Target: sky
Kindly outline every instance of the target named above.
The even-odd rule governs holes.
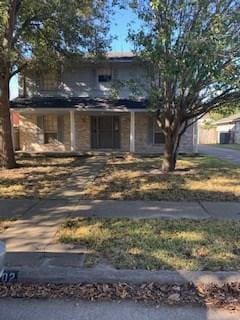
[[[112,51],[117,51],[121,52],[126,51],[131,51],[132,47],[131,43],[126,39],[128,35],[128,24],[130,23],[136,27],[138,27],[139,23],[137,19],[132,10],[128,9],[120,9],[116,10],[114,15],[112,19],[111,20],[111,29],[110,31],[111,35],[118,37],[112,41]],[[10,91],[11,99],[12,99],[18,96],[18,77],[16,76],[11,80],[10,85]]]
[[[139,21],[138,21],[136,16],[132,10],[128,9],[118,9],[115,14],[112,20],[111,27],[111,34],[117,36],[117,39],[112,42],[112,51],[131,51],[132,47],[131,43],[126,39],[128,35],[128,31],[129,27],[130,22],[132,27],[137,28],[139,25]]]

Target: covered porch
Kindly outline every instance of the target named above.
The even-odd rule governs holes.
[[[92,100],[88,99],[79,103],[69,106],[57,105],[50,105],[49,101],[53,102],[53,98],[47,98],[48,104],[43,105],[43,99],[38,98],[38,104],[34,102],[27,104],[25,99],[17,103],[12,102],[12,111],[19,113],[19,139],[20,151],[25,152],[57,152],[77,153],[100,152],[136,152],[136,133],[137,129],[136,120],[137,115],[144,114],[146,118],[146,110],[142,103],[139,102],[121,101],[110,103],[103,100]],[[66,103],[67,99],[65,98],[60,100]]]

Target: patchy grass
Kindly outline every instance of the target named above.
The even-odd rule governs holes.
[[[74,243],[78,245],[86,247],[91,253],[86,259],[87,265],[92,265],[100,261],[106,261],[117,268],[144,269],[152,270],[156,269],[197,270],[240,270],[240,222],[233,222],[206,220],[144,220],[135,221],[128,219],[121,219],[77,218],[79,219],[68,220],[61,228],[58,233],[58,237],[61,242],[68,243]]]
[[[162,161],[161,157],[136,157],[128,156],[124,158],[114,157],[110,158],[105,168],[93,183],[89,183],[83,194],[83,198],[94,199],[119,199],[123,200],[127,199],[132,200],[136,199],[157,200],[178,200],[240,200],[240,166],[235,165],[212,157],[203,156],[191,157],[182,157],[178,159],[176,172],[165,174],[161,173],[161,165]]]
[[[79,170],[79,166],[83,165],[85,159],[70,157],[63,158],[43,157],[32,157],[26,158],[22,157],[17,159],[18,168],[10,170],[0,169],[0,198],[43,198],[56,191],[65,183],[67,178],[74,172]]]
[[[239,150],[240,152],[240,144],[213,144],[210,146],[217,147],[228,149]]]

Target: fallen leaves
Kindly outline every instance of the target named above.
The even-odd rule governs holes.
[[[141,284],[119,283],[102,283],[58,284],[40,284],[20,283],[6,284],[0,283],[0,298],[12,297],[13,298],[50,298],[54,299],[59,298],[66,298],[81,299],[93,301],[130,300],[158,305],[161,304],[182,305],[186,304],[199,305],[211,305],[217,307],[224,307],[232,309],[240,308],[240,283],[233,282],[225,284],[221,286],[217,286],[212,284],[196,286],[192,283],[182,285],[174,284],[147,283]]]

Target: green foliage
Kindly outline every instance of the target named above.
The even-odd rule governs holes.
[[[211,118],[215,120],[219,120],[219,119],[227,117],[234,114],[240,113],[240,104],[238,103],[234,103],[236,104],[230,104],[224,105],[218,109],[212,112],[211,113]]]
[[[204,123],[204,128],[208,129],[216,127],[216,126],[215,122],[221,119],[229,116],[232,115],[240,113],[240,107],[239,103],[228,104],[221,106],[216,110],[211,111],[209,115],[209,117]]]
[[[134,8],[143,24],[138,31],[130,30],[129,36],[135,45],[136,51],[142,60],[149,78],[149,92],[151,104],[155,110],[159,110],[162,116],[163,127],[167,116],[172,115],[181,117],[183,124],[194,118],[200,116],[208,111],[228,103],[234,103],[240,96],[240,43],[239,39],[240,31],[240,3],[236,0],[155,0],[143,2]]]
[[[67,56],[75,54],[83,54],[87,52],[95,55],[99,52],[104,52],[110,43],[106,36],[108,32],[109,24],[108,13],[110,9],[106,1],[80,0],[70,0],[66,1],[58,0],[53,0],[49,1],[45,0],[13,0],[11,1],[0,1],[0,59],[9,62],[12,74],[13,73],[31,63],[31,67],[37,68],[44,67],[55,66]],[[8,33],[10,38],[6,37]]]

